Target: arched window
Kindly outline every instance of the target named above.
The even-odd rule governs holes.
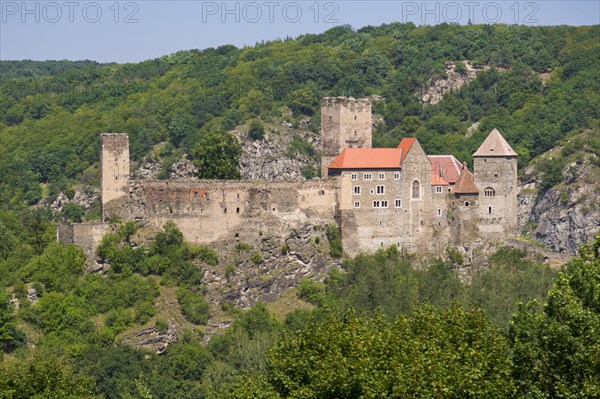
[[[415,199],[419,199],[420,197],[420,184],[416,179],[412,184],[412,198]]]
[[[484,189],[484,196],[488,197],[492,197],[495,196],[495,190],[493,188],[489,187],[488,187]]]

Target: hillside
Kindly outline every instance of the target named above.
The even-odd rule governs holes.
[[[92,398],[188,398],[377,397],[381,396],[450,397],[595,397],[600,395],[598,368],[599,284],[599,241],[584,247],[598,233],[600,193],[600,27],[473,25],[422,26],[397,23],[355,30],[344,25],[320,34],[238,48],[232,46],[184,51],[135,64],[101,64],[90,61],[0,61],[0,397],[23,398],[50,391],[57,397]],[[324,96],[370,97],[373,105],[374,146],[394,148],[403,137],[417,137],[428,154],[452,154],[472,165],[471,155],[493,127],[499,129],[519,155],[519,223],[523,237],[472,258],[450,249],[444,259],[399,253],[394,246],[350,259],[341,258],[340,237],[335,226],[311,225],[289,232],[278,226],[246,236],[232,236],[207,246],[188,244],[173,223],[158,231],[131,223],[114,223],[92,263],[79,248],[55,242],[58,222],[99,220],[99,137],[102,132],[129,132],[133,175],[140,179],[196,179],[198,155],[208,147],[206,138],[220,130],[231,133],[240,143],[240,162],[234,172],[243,179],[290,180],[315,178],[319,173],[319,100]],[[575,255],[580,247],[581,255],[564,265],[562,255]]]

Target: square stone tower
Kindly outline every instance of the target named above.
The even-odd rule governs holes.
[[[371,103],[369,99],[355,99],[351,97],[324,97],[321,102],[321,178],[327,178],[327,166],[346,148],[372,148],[372,124]]]
[[[117,199],[128,195],[129,189],[129,147],[128,134],[124,133],[103,133],[101,136],[101,188],[102,222],[108,221],[112,213],[109,203]]]
[[[479,214],[479,229],[482,237],[491,237],[495,239],[505,238],[507,234],[515,234],[517,227],[517,210],[518,206],[517,199],[517,154],[506,141],[497,129],[493,129],[486,139],[473,155],[475,180],[480,191]]]

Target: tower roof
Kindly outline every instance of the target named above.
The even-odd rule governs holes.
[[[479,194],[479,191],[474,181],[474,177],[472,173],[468,169],[466,163],[463,163],[462,171],[456,183],[452,189],[452,192],[458,194]]]
[[[479,156],[484,157],[496,156],[509,157],[515,157],[519,155],[514,151],[501,134],[495,127],[473,155],[475,157]]]

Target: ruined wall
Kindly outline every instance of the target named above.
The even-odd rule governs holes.
[[[305,224],[320,225],[334,223],[337,199],[337,184],[335,180],[325,181],[282,182],[212,181],[188,182],[154,181],[135,181],[131,183],[127,199],[120,199],[109,205],[118,210],[119,214],[124,220],[135,220],[160,228],[169,220],[175,221],[187,240],[194,243],[210,243],[229,236],[234,232],[249,231],[273,231],[284,232]]]
[[[372,144],[372,123],[371,104],[369,99],[358,99],[342,97],[324,97],[321,102],[321,174],[322,178],[327,178],[327,166],[342,152],[344,148],[371,148]]]
[[[88,223],[62,224],[58,226],[57,233],[57,241],[63,242],[69,244],[74,244],[83,249],[85,254],[88,259],[92,259],[99,244],[104,234],[108,233],[110,230],[110,225],[108,224],[97,222],[99,223],[86,222]]]
[[[102,220],[107,221],[113,212],[107,204],[117,199],[127,195],[129,186],[129,146],[128,135],[125,133],[105,133],[101,135],[101,178]]]
[[[479,228],[482,238],[500,240],[509,235],[516,233],[518,204],[517,199],[517,162],[516,157],[474,157],[474,171],[475,181],[480,191],[479,202]]]

